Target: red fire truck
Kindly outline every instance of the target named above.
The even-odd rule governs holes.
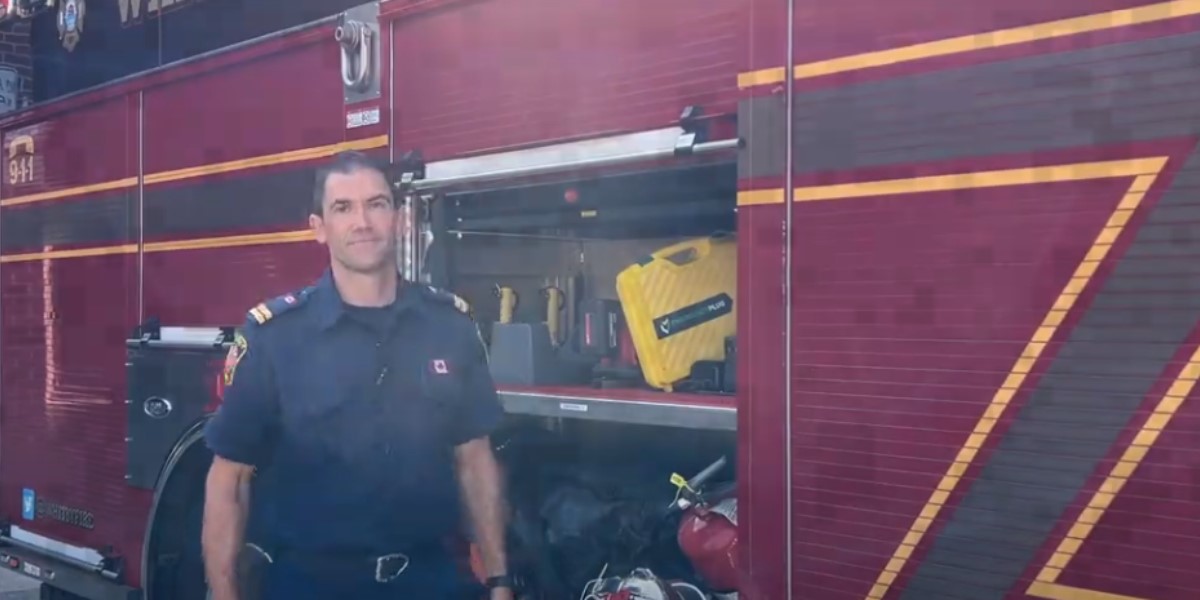
[[[176,56],[163,48],[190,11],[225,10],[233,1],[139,2],[106,3],[56,0],[32,18],[34,33],[66,49],[34,66],[79,70],[79,85],[0,119],[5,166],[0,201],[0,563],[45,581],[47,589],[92,598],[188,598],[204,589],[196,531],[208,459],[199,434],[221,397],[220,363],[229,332],[258,302],[309,284],[327,260],[304,225],[314,164],[344,148],[388,159],[411,229],[404,241],[404,276],[452,290],[470,303],[498,364],[502,399],[513,420],[562,436],[591,457],[624,449],[627,461],[659,459],[681,473],[736,454],[739,597],[872,600],[921,598],[1182,599],[1200,596],[1199,415],[1193,388],[1200,373],[1200,206],[1194,198],[1200,89],[1200,2],[1191,0],[925,2],[704,0],[394,0],[322,9],[303,3],[251,3],[227,23],[257,19],[255,36]],[[704,259],[714,231],[732,232],[737,257],[710,274],[712,311],[731,310],[722,341],[671,345],[669,309],[695,289],[643,280],[636,311],[620,279],[680,247]],[[98,53],[157,10],[156,63],[108,77]],[[593,333],[607,341],[587,377],[562,375],[545,357],[597,346]],[[628,337],[595,325],[615,315],[626,318]],[[109,12],[115,29],[88,39]],[[631,367],[644,381],[620,383]]]

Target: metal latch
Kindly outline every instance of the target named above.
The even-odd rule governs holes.
[[[335,31],[335,39],[341,45],[341,70],[343,83],[346,87],[360,92],[369,87],[372,64],[372,49],[375,41],[372,30],[364,23],[356,21],[345,19],[344,16]]]
[[[378,97],[380,93],[380,63],[381,41],[377,3],[370,3],[349,9],[339,15],[334,33],[334,37],[340,48],[340,74],[344,90],[344,100],[346,104],[353,104]]]

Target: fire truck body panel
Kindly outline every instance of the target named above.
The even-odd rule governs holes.
[[[126,486],[124,479],[124,357],[112,351],[112,336],[137,323],[136,197],[127,183],[137,179],[136,104],[119,97],[4,132],[6,172],[3,182],[3,253],[2,332],[3,403],[0,407],[4,430],[0,450],[4,458],[0,486],[0,510],[16,522],[23,514],[24,489],[36,494],[30,499],[51,511],[55,506],[87,511],[89,515],[70,514],[71,524],[45,518],[34,530],[43,535],[93,549],[109,544],[131,551],[138,548],[150,497]],[[117,247],[123,251],[68,259],[38,258],[50,249],[82,247]],[[105,140],[106,152],[88,152],[88,140]]]
[[[151,315],[166,324],[235,325],[254,302],[301,286],[319,272],[325,255],[305,231],[312,164],[339,148],[360,148],[398,161],[409,149],[423,152],[432,175],[520,163],[532,154],[496,160],[499,152],[554,144],[555,154],[581,152],[567,142],[603,137],[616,145],[657,137],[689,105],[738,116],[738,332],[737,434],[743,589],[746,598],[903,598],[936,596],[951,588],[976,598],[1185,598],[1195,594],[1196,504],[1187,487],[1196,464],[1192,385],[1200,373],[1193,260],[1194,61],[1200,6],[1193,2],[1011,3],[993,11],[972,5],[938,7],[935,17],[906,3],[797,4],[790,28],[785,2],[582,2],[569,11],[532,0],[433,1],[380,3],[380,95],[346,102],[331,21],[127,80],[0,120],[6,152],[28,134],[34,149],[8,156],[0,191],[1,306],[0,509],[12,524],[73,545],[113,551],[125,560],[125,582],[141,586],[151,524],[174,518],[150,510],[172,480],[195,494],[192,465],[144,482],[172,450],[156,439],[149,453],[123,401],[131,396],[120,340]],[[568,388],[506,389],[506,405],[538,415],[622,420],[607,397],[656,415],[706,412],[704,426],[716,428],[733,407],[712,397]],[[502,271],[528,278],[571,257],[566,244],[528,241],[483,244],[467,240],[462,255],[478,260],[465,289],[479,299],[484,279]],[[591,277],[600,282],[658,240],[588,242]],[[49,519],[21,520],[26,487],[77,523],[88,510],[92,529]],[[790,34],[795,81],[785,76]]]
[[[401,12],[392,24],[395,38],[395,143],[398,150],[418,148],[431,160],[624,132],[657,129],[676,118],[684,106],[700,105],[709,113],[734,112],[736,97],[735,79],[745,44],[741,31],[745,3],[722,0],[644,2],[589,0],[562,5],[536,0],[453,2],[417,15]],[[393,4],[403,10],[402,2],[383,3],[385,16]]]
[[[32,121],[5,128],[5,149],[27,137],[35,143],[27,172],[22,161],[3,183],[4,236],[4,424],[22,433],[4,436],[0,505],[7,515],[22,516],[22,490],[29,489],[42,501],[88,513],[89,529],[39,516],[36,523],[13,524],[73,545],[95,549],[107,547],[124,559],[127,581],[138,583],[153,491],[129,484],[130,461],[163,463],[168,448],[153,456],[130,455],[142,432],[128,430],[125,358],[113,347],[149,314],[169,323],[240,323],[249,305],[316,277],[322,254],[304,231],[311,194],[311,161],[327,155],[347,138],[340,80],[331,76],[306,78],[297,74],[326,72],[337,60],[337,47],[317,43],[333,36],[329,25],[248,48],[243,58],[224,54],[120,84],[126,94],[99,91],[110,98],[94,108],[76,108],[57,114],[47,109],[35,110]],[[344,145],[380,152],[387,140],[377,131],[351,131],[375,136]],[[114,151],[96,153],[97,140]]]
[[[1182,598],[1194,596],[1197,583],[1183,565],[1200,550],[1193,524],[1196,506],[1183,473],[1195,468],[1190,419],[1197,333],[1191,245],[1191,159],[1196,140],[1193,103],[1196,6],[1186,2],[1004,6],[1005,16],[963,5],[978,26],[955,19],[953,10],[935,20],[904,5],[878,6],[878,19],[845,21],[823,40],[815,26],[860,3],[826,5],[816,15],[797,6],[791,195],[784,194],[787,158],[763,130],[787,126],[784,68],[743,73],[740,115],[754,118],[742,163],[759,165],[741,174],[740,221],[769,220],[791,235],[788,310],[790,428],[784,405],[746,400],[759,392],[757,379],[739,402],[743,500],[752,572],[774,556],[787,555],[789,571],[761,571],[752,579],[772,597],[907,598],[939,596],[1069,598]],[[783,353],[759,336],[748,352]]]
[[[785,247],[784,213],[782,204],[738,208],[738,293],[741,304],[754,309],[738,311],[739,340],[747,337],[752,343],[739,342],[737,371],[738,391],[738,499],[741,506],[754,508],[739,511],[739,542],[744,544],[742,567],[744,571],[741,591],[749,597],[762,598],[786,597],[787,544],[791,538],[786,528],[789,496],[786,492],[792,481],[786,467],[787,412],[785,383],[785,322],[784,269],[767,267],[784,262],[780,250]],[[747,151],[753,157],[757,147],[749,145]]]
[[[929,13],[916,10],[914,5],[897,3],[880,6],[869,0],[852,0],[835,4],[817,5],[797,4],[794,11],[795,42],[793,56],[799,65],[840,58],[847,65],[846,57],[886,51],[922,44],[946,44],[945,40],[1021,27],[1038,26],[1064,20],[1086,18],[1118,10],[1164,4],[1150,0],[1103,0],[1096,2],[1041,3],[1034,0],[1019,0],[1003,3],[996,1],[967,5],[936,6],[938,19],[929,19]],[[1162,6],[1148,10],[1160,17],[1180,16],[1178,9],[1170,10]],[[994,42],[1021,44],[1035,40],[1014,36],[1006,40],[998,39]],[[948,48],[959,51],[979,48],[963,45]],[[1116,23],[1099,24],[1102,29],[1112,29]],[[919,51],[905,58],[917,58]],[[848,70],[835,68],[829,72]],[[1063,29],[1065,33],[1079,30]]]
[[[330,27],[319,27],[268,54],[238,60],[226,59],[223,65],[144,90],[145,170],[148,184],[188,179],[195,172],[184,169],[203,170],[207,174],[241,171],[257,165],[244,163],[250,159],[342,142],[357,130],[347,132],[340,117],[344,107],[341,83],[320,76],[338,61],[338,47],[328,43]],[[217,119],[218,115],[237,115],[240,120],[226,117]],[[181,139],[190,141],[179,149]]]

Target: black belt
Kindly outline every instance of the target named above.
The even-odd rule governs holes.
[[[311,550],[296,548],[280,549],[273,553],[273,561],[284,561],[295,562],[316,572],[362,573],[364,570],[372,573],[376,582],[383,583],[392,581],[409,569],[420,564],[437,560],[450,560],[448,552],[440,545],[428,545],[407,548],[402,552],[393,552],[381,554],[368,553],[358,550],[337,551],[325,550]]]

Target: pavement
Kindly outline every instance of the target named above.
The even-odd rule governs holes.
[[[39,600],[39,582],[33,579],[6,569],[0,569],[0,600]]]

